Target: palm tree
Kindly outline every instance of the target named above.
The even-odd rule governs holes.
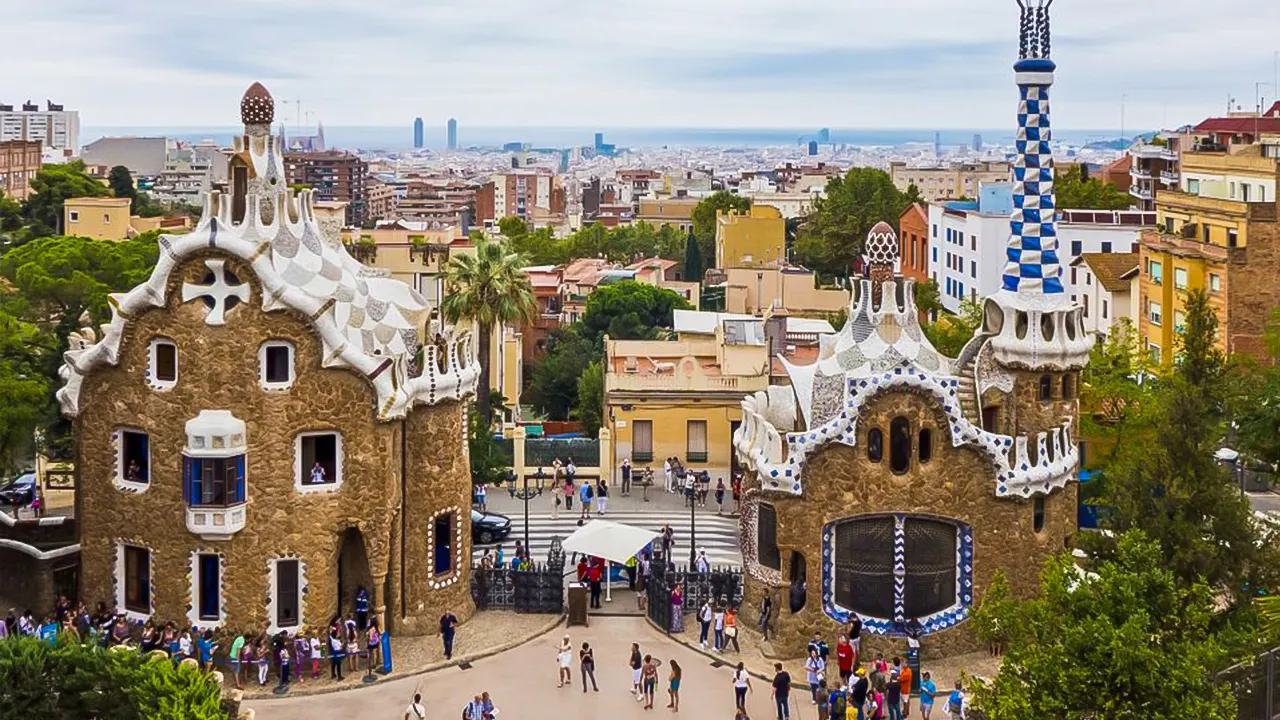
[[[479,346],[478,355],[481,372],[482,391],[477,393],[477,408],[486,425],[491,423],[492,415],[489,388],[491,335],[495,327],[530,320],[537,307],[529,277],[521,270],[523,261],[520,255],[508,252],[500,243],[481,238],[477,241],[475,254],[455,255],[445,268],[445,284],[447,293],[441,304],[442,313],[449,323],[468,321],[476,323]]]

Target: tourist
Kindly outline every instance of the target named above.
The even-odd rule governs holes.
[[[744,663],[739,662],[734,671],[732,678],[732,682],[734,687],[736,707],[740,710],[745,710],[745,700],[747,695],[751,690],[750,675],[745,669]]]
[[[621,490],[621,496],[626,497],[630,495],[632,479],[632,467],[629,455],[623,459],[621,466],[621,479],[622,483]]]
[[[348,669],[351,673],[358,671],[359,658],[360,652],[360,642],[358,632],[353,624],[347,628],[347,637]]]
[[[158,647],[159,639],[158,631],[151,619],[147,619],[142,631],[139,643],[140,651],[145,654],[150,652]]]
[[[213,640],[213,634],[212,630],[206,630],[197,642],[199,667],[203,671],[208,671],[212,669],[212,662],[213,654],[217,647]]]
[[[772,684],[772,696],[775,703],[777,720],[789,720],[789,697],[791,682],[790,675],[783,668],[782,663],[775,663],[775,674]]]
[[[342,670],[345,645],[342,640],[338,626],[334,624],[329,631],[329,638],[331,675],[331,679],[343,680]]]
[[[242,674],[242,654],[245,647],[246,639],[244,633],[238,633],[230,646],[229,659],[232,667],[235,684],[238,689],[243,689]]]
[[[641,679],[642,683],[644,703],[644,709],[652,709],[655,689],[658,674],[657,670],[661,662],[651,656],[645,655],[642,667]]]
[[[674,530],[669,524],[665,524],[661,532],[661,541],[663,552],[663,559],[664,563],[671,563],[671,552],[674,545]]]
[[[252,682],[253,675],[256,671],[256,663],[257,659],[254,639],[246,635],[239,655],[240,661],[240,665],[250,682]],[[237,673],[237,688],[243,689],[243,685],[240,681],[240,671],[238,668]]]
[[[579,488],[579,500],[581,508],[579,521],[578,525],[582,525],[588,517],[594,492],[592,485],[589,480],[585,480]]]
[[[404,716],[404,720],[425,720],[426,716],[425,708],[421,702],[421,693],[415,693],[412,701],[406,710]]]
[[[857,708],[857,716],[858,720],[865,720],[864,707],[870,691],[870,684],[864,669],[860,667],[855,670],[856,680],[851,687],[850,694],[850,700],[851,706]]]
[[[320,670],[322,655],[322,645],[317,632],[311,632],[309,636],[311,667],[311,676],[313,680],[318,680],[320,676]],[[300,666],[299,673],[302,671]]]
[[[553,501],[553,507],[552,514],[553,520],[558,520],[560,508],[563,503],[562,493],[557,491],[559,489],[554,487],[550,494]]]
[[[966,696],[963,690],[961,681],[957,679],[954,684],[954,689],[950,694],[948,700],[947,710],[950,720],[963,720],[966,701]]]
[[[368,629],[369,617],[370,598],[368,590],[363,585],[359,585],[356,591],[354,600],[357,628],[362,631]]]
[[[483,720],[494,720],[497,714],[497,710],[492,700],[491,699],[488,691],[484,691],[481,696],[482,716]]]
[[[179,647],[177,657],[179,660],[194,657],[194,645],[189,631],[184,629],[179,637]]]
[[[487,486],[484,482],[476,486],[475,491],[476,502],[479,512],[487,512]]]
[[[769,631],[773,601],[770,594],[766,593],[762,599],[758,614],[758,627],[763,635],[763,640],[767,642],[769,639]]]
[[[873,685],[868,695],[866,716],[868,720],[884,720],[884,707],[885,701],[883,691]]]
[[[382,635],[376,617],[371,622],[367,634],[368,674],[373,676],[376,665],[375,658],[380,658]]]
[[[266,686],[269,669],[270,651],[265,637],[259,637],[257,641],[255,652],[255,658],[260,686]],[[338,678],[341,679],[341,674]]]
[[[882,674],[887,673],[888,665],[883,656],[883,652],[877,651],[875,655],[875,658],[872,664],[873,673],[877,673]]]
[[[846,684],[840,683],[830,692],[827,701],[829,717],[833,720],[847,720],[850,715],[850,711],[847,693],[848,689]],[[856,719],[856,713],[852,715]]]
[[[463,716],[465,720],[484,720],[484,703],[481,695],[474,695],[472,700],[468,705]]]
[[[724,635],[726,639],[726,646],[731,643],[735,653],[741,653],[738,641],[737,611],[735,607],[731,606],[725,611],[724,630]]]
[[[570,480],[566,479],[562,488],[562,492],[564,499],[565,509],[568,511],[572,511],[572,505],[575,489],[573,482]]]
[[[325,482],[326,472],[324,468],[318,460],[310,471],[310,484],[322,484]]]
[[[671,632],[676,633],[682,633],[684,629],[683,602],[683,591],[681,585],[677,584],[673,588],[671,594],[671,616],[670,620]]]
[[[841,636],[838,641],[836,655],[839,676],[842,682],[847,684],[852,674],[854,655],[853,647],[846,636]]]
[[[576,482],[577,467],[571,455],[568,459],[565,469],[566,478],[568,483],[572,484]]]
[[[814,649],[811,644],[808,656],[805,663],[806,679],[810,687],[811,693],[811,704],[818,705],[818,692],[819,684],[823,677],[825,669],[825,661],[822,660],[817,649]]]
[[[632,643],[629,663],[632,673],[633,691],[638,702],[643,699],[641,679],[642,681],[642,674],[643,660],[638,643]]]
[[[667,458],[664,462],[663,471],[664,469],[665,484],[665,488],[668,493],[673,492],[673,473],[672,458]]]
[[[930,720],[934,704],[934,700],[937,690],[929,672],[926,671],[922,673],[922,678],[919,696],[921,715],[924,720]]]
[[[910,706],[913,678],[913,674],[909,665],[903,664],[899,672],[899,682],[902,704],[902,710],[901,717],[905,719],[910,716]],[[898,666],[899,658],[894,657],[894,664]]]
[[[572,648],[569,635],[563,635],[562,641],[558,648],[556,656],[558,671],[558,688],[563,688],[566,684],[571,685],[571,670]]]
[[[731,488],[733,499],[735,503],[735,514],[739,514],[741,510],[742,480],[742,473],[740,472],[734,474],[731,480]]]
[[[681,472],[681,476],[683,477],[685,502],[685,507],[693,508],[696,502],[695,489],[695,478],[693,472]]]
[[[899,659],[894,657],[894,666],[889,675],[889,681],[884,693],[884,706],[889,720],[901,720],[903,697],[899,680],[900,676]]]
[[[558,456],[553,459],[552,467],[553,469],[553,487],[558,487],[563,474],[563,464]]]
[[[587,570],[587,578],[590,590],[590,607],[594,609],[598,609],[602,608],[601,599],[602,585],[605,569],[605,560],[598,558],[593,558]]]
[[[854,665],[860,664],[860,640],[863,626],[860,617],[855,615],[851,621],[847,632],[847,636],[854,652]]]
[[[603,516],[606,510],[608,497],[608,488],[605,481],[602,477],[598,483],[596,489],[597,515]]]
[[[825,678],[820,676],[815,692],[818,716],[818,720],[829,720],[830,695]]]
[[[717,505],[717,514],[722,516],[726,489],[723,478],[718,478],[715,493],[715,498]]]
[[[699,548],[695,561],[695,571],[701,574],[705,574],[710,572],[710,567],[705,548]]]
[[[452,612],[446,611],[441,617],[439,623],[439,628],[441,633],[444,653],[446,660],[450,660],[452,656],[454,641],[455,629],[459,621]]]
[[[594,653],[588,642],[583,642],[582,646],[579,652],[582,681],[583,693],[587,693],[587,680],[590,679],[591,684],[593,691],[599,692],[594,673]]]
[[[807,650],[811,651],[816,650],[821,660],[825,663],[829,657],[829,648],[818,632],[815,632],[808,644]]]
[[[291,665],[290,658],[290,652],[287,644],[279,649],[279,679],[277,687],[277,691],[286,689],[290,682],[290,669]]]
[[[669,702],[667,706],[675,712],[679,712],[679,692],[682,674],[682,671],[677,661],[673,658],[670,662],[669,681]]]
[[[708,647],[707,642],[714,615],[709,599],[704,601],[698,612],[698,618],[700,625],[699,639],[701,648],[705,651]]]
[[[723,608],[718,603],[714,605],[712,624],[714,636],[714,648],[717,653],[723,652],[724,646],[725,612]]]

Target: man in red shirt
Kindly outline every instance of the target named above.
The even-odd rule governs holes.
[[[846,636],[841,636],[838,642],[836,654],[840,678],[846,684],[851,676],[855,653],[851,643]]]
[[[598,609],[602,607],[600,599],[604,568],[604,561],[594,557],[587,571],[587,578],[590,588],[590,608]]]

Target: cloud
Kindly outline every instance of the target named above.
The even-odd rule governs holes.
[[[303,108],[330,125],[401,125],[420,115],[432,125],[454,115],[465,125],[797,127],[1003,127],[1011,124],[1017,13],[1013,0],[812,0],[794,4],[765,0],[649,0],[643,3],[590,0],[261,0],[41,0],[0,0],[7,30],[4,102],[49,98],[80,110],[83,124],[95,126],[227,126],[235,124],[240,92],[259,79],[280,99],[300,99]],[[1224,107],[1228,93],[1252,106],[1254,82],[1271,81],[1280,3],[1218,0],[1211,14],[1192,0],[1162,0],[1157,11],[1148,0],[1063,0],[1054,5],[1055,120],[1059,127],[1093,128],[1118,126],[1122,96],[1129,128],[1193,122]]]

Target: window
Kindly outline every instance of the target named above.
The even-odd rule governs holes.
[[[1242,198],[1243,202],[1250,202],[1250,190],[1251,186],[1247,183],[1241,183]]]
[[[1186,289],[1188,285],[1188,271],[1184,268],[1174,268],[1174,285],[1176,289]]]
[[[1108,320],[1109,306],[1108,300],[1104,298],[1101,302],[1102,302],[1102,320]]]
[[[104,213],[103,216],[103,223],[106,224],[110,224],[111,218],[110,214]]]
[[[1159,364],[1162,360],[1162,351],[1160,345],[1153,343],[1149,343],[1148,348],[1149,357],[1153,363]]]
[[[293,347],[290,343],[281,341],[274,341],[263,344],[260,351],[260,370],[263,389],[271,390],[286,389],[292,385],[295,377],[294,372]]]
[[[239,455],[226,458],[203,458],[183,457],[184,475],[186,482],[186,501],[190,507],[227,507],[245,502],[245,455]]]
[[[1070,400],[1072,397],[1073,388],[1072,383],[1072,378],[1070,374],[1064,374],[1062,378],[1062,400]]]
[[[652,425],[652,420],[634,420],[633,425],[633,437],[632,460],[636,462],[647,462],[653,460]]]
[[[1185,314],[1181,311],[1175,310],[1174,315],[1174,328],[1175,332],[1180,334],[1184,332],[1185,328]]]
[[[757,559],[761,566],[777,570],[781,569],[780,551],[777,542],[777,517],[776,510],[773,505],[759,502],[757,516]]]
[[[970,235],[970,245],[972,251],[976,251],[976,235]]]
[[[1038,497],[1034,499],[1033,508],[1033,528],[1034,532],[1039,533],[1043,531],[1045,522],[1045,501],[1044,497]]]
[[[909,517],[900,519],[876,516],[842,521],[835,527],[835,556],[833,566],[833,596],[837,604],[864,617],[893,619],[895,603],[901,602],[907,617],[921,619],[956,606],[957,551],[958,537],[956,526],[939,520]],[[903,547],[905,576],[899,590],[895,588],[895,544]]]
[[[221,558],[215,554],[198,554],[196,560],[196,618],[201,621],[219,621],[221,617],[220,586]]]
[[[872,428],[868,431],[867,438],[867,451],[868,459],[872,462],[877,463],[881,461],[883,453],[883,432],[878,428]]]
[[[971,277],[976,278],[976,261],[970,260],[970,271]]]
[[[1187,179],[1187,192],[1190,194],[1199,194],[1200,188],[1200,183],[1198,179]],[[1245,190],[1246,199],[1247,201],[1247,186]]]
[[[937,224],[932,224],[932,235],[935,239],[938,235],[938,228]]]
[[[1228,247],[1233,248],[1237,247],[1238,243],[1238,230],[1231,228],[1227,230],[1227,235]]]
[[[303,491],[325,488],[332,489],[341,484],[342,479],[341,436],[335,432],[302,433],[297,437],[296,458],[296,486]]]
[[[904,417],[897,417],[890,423],[890,469],[896,474],[902,474],[908,470],[911,456],[911,431],[909,421]]]
[[[1220,292],[1221,287],[1220,280],[1220,276],[1216,274],[1209,274],[1209,287],[1210,291],[1215,293]]]
[[[122,547],[124,579],[124,589],[123,606],[127,611],[146,615],[151,615],[151,552],[147,548],[125,545]]]
[[[1089,314],[1089,304],[1090,296],[1085,295],[1082,297],[1083,303],[1083,316],[1088,318]]]
[[[938,249],[935,245],[932,249],[932,261],[935,265],[938,261]]]
[[[1112,242],[1101,242],[1101,252],[1106,253],[1112,253]]]
[[[1049,402],[1052,398],[1052,377],[1046,374],[1041,376],[1039,382],[1039,400],[1042,402]]]
[[[1073,266],[1070,272],[1071,283],[1074,285],[1078,283],[1077,268]]]
[[[1229,198],[1233,200],[1236,196],[1236,183],[1232,181],[1229,185]]]
[[[433,541],[432,545],[433,549],[433,573],[438,576],[453,572],[454,535],[453,531],[457,520],[453,512],[437,515],[432,525]]]
[[[132,430],[120,430],[118,436],[117,481],[127,485],[144,486],[149,483],[149,436],[144,432]]]
[[[1161,285],[1163,276],[1162,269],[1162,263],[1158,261],[1150,261],[1149,268],[1149,272],[1153,283],[1157,285]]]
[[[147,382],[153,389],[162,390],[171,388],[176,384],[178,372],[177,347],[170,339],[156,339],[151,342],[150,346],[147,373]]]
[[[931,460],[932,454],[932,431],[928,428],[924,428],[919,431],[918,446],[918,461],[922,464],[926,464]]]
[[[70,222],[79,222],[79,215],[78,211],[72,210],[68,212],[69,219]]]
[[[703,420],[690,420],[687,424],[687,444],[686,461],[691,462],[706,462],[708,457],[707,442],[707,422]]]
[[[1082,241],[1078,240],[1072,240],[1071,243],[1071,255],[1076,256],[1082,254]]]
[[[1148,317],[1151,324],[1158,326],[1162,326],[1162,307],[1160,303],[1154,301],[1149,303]]]
[[[999,414],[999,406],[985,406],[982,411],[982,418],[983,428],[989,432],[995,432],[998,426]]]
[[[297,627],[301,624],[300,615],[300,606],[302,575],[300,561],[296,559],[278,559],[273,562],[274,582],[274,612],[272,617],[276,626],[272,631],[272,635],[280,629]]]

